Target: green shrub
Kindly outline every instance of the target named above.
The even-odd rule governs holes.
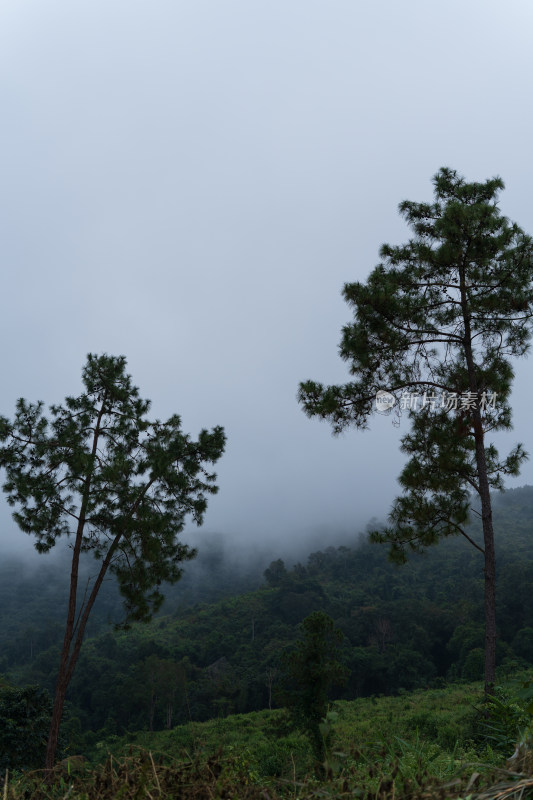
[[[469,681],[481,680],[484,672],[484,650],[481,648],[474,648],[468,652],[461,673],[462,679]]]
[[[532,717],[525,709],[523,704],[515,697],[500,687],[496,687],[494,695],[488,697],[482,707],[478,709],[477,737],[482,743],[490,746],[494,751],[509,757],[515,748],[517,741],[522,738],[524,733],[531,724]]]
[[[0,770],[22,770],[43,766],[51,715],[51,700],[49,694],[43,689],[37,686],[29,686],[22,689],[2,686],[0,690]]]

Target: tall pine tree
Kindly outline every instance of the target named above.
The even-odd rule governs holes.
[[[330,420],[336,434],[350,426],[366,429],[380,390],[393,396],[383,398],[411,420],[410,432],[402,438],[402,449],[410,457],[399,479],[404,493],[394,501],[387,528],[372,535],[375,540],[389,542],[392,559],[404,562],[409,551],[420,551],[449,535],[462,535],[483,552],[485,583],[485,691],[489,691],[495,680],[496,618],[496,564],[490,490],[503,488],[503,475],[516,475],[527,454],[519,444],[502,460],[488,437],[492,432],[511,428],[510,396],[513,373],[510,358],[522,356],[528,351],[533,310],[533,240],[499,212],[497,198],[504,185],[499,177],[480,183],[468,183],[452,169],[442,168],[434,178],[434,203],[403,202],[399,208],[414,234],[404,246],[383,245],[380,253],[382,261],[371,273],[366,283],[346,284],[342,294],[354,311],[354,321],[344,326],[340,352],[354,379],[342,386],[327,386],[311,381],[300,384],[299,399],[306,414]],[[474,543],[466,531],[473,495],[480,501],[484,546]]]

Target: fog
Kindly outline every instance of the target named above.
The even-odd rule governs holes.
[[[188,525],[184,538],[193,545],[209,534],[227,538],[235,549],[281,551],[308,539],[310,550],[340,544],[374,517],[383,518],[397,490],[396,478],[404,460],[397,446],[408,422],[395,429],[390,417],[376,416],[369,431],[333,438],[327,425],[306,418],[295,401],[299,380],[342,382],[348,375],[337,354],[341,328],[351,317],[340,293],[344,282],[364,280],[377,261],[380,244],[406,241],[409,234],[396,210],[400,200],[431,200],[431,178],[442,165],[452,166],[471,181],[500,174],[507,184],[500,205],[505,214],[533,233],[530,81],[533,63],[530,41],[533,9],[526,0],[498,3],[488,0],[362,4],[347,0],[306,0],[254,2],[248,0],[47,2],[4,0],[0,8],[0,170],[0,257],[2,280],[0,414],[12,416],[17,397],[54,403],[81,390],[81,369],[88,352],[125,355],[134,381],[158,418],[180,413],[184,429],[195,436],[202,427],[225,426],[228,449],[217,466],[219,494],[210,501],[203,533]],[[513,398],[515,431],[496,440],[503,453],[519,440],[531,451],[531,363],[517,363]],[[3,497],[0,501],[1,550],[31,553],[32,540],[17,530]],[[533,461],[509,485],[533,484]]]

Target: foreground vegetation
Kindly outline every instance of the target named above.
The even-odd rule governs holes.
[[[137,732],[96,742],[84,764],[75,756],[58,767],[52,786],[45,785],[41,771],[12,775],[4,787],[4,800],[64,798],[75,800],[98,798],[238,798],[263,800],[281,798],[355,797],[382,800],[386,798],[476,798],[533,797],[533,767],[524,751],[519,759],[509,763],[516,737],[525,736],[532,717],[527,713],[529,688],[523,688],[530,674],[524,673],[507,680],[488,723],[481,713],[482,683],[455,685],[431,690],[400,694],[396,697],[376,697],[334,702],[322,730],[326,743],[326,780],[318,781],[314,775],[312,752],[306,737],[293,728],[285,710],[264,711],[179,726],[170,731]]]
[[[72,682],[64,734],[75,753],[112,734],[121,735],[128,730],[160,730],[188,722],[276,707],[276,690],[282,671],[283,653],[293,648],[302,620],[316,611],[325,611],[343,633],[342,660],[351,673],[345,686],[334,688],[333,700],[435,687],[460,679],[475,681],[483,675],[483,563],[480,553],[459,538],[449,540],[425,556],[415,556],[402,568],[388,562],[385,548],[362,541],[355,547],[330,548],[310,554],[304,563],[290,567],[277,558],[265,571],[265,578],[256,577],[256,590],[245,593],[229,582],[233,594],[220,597],[217,602],[197,602],[201,585],[211,592],[222,588],[232,560],[208,559],[210,551],[204,552],[205,571],[195,587],[194,601],[146,625],[135,625],[129,631],[115,630],[106,622],[116,609],[108,593],[83,648]],[[11,686],[39,685],[54,694],[61,629],[40,628],[42,618],[53,625],[55,609],[61,609],[64,598],[57,584],[21,578],[15,570],[0,569],[0,672]],[[495,498],[495,519],[502,531],[499,553],[499,624],[498,665],[533,665],[533,554],[532,550],[533,488],[526,486]],[[482,536],[478,523],[469,528],[471,537]],[[167,606],[176,603],[171,591]],[[40,598],[43,583],[48,594]]]
[[[328,548],[289,569],[279,558],[265,570],[262,586],[245,594],[223,587],[226,562],[213,558],[208,579],[197,583],[193,602],[170,598],[176,612],[129,630],[108,628],[108,617],[119,601],[111,584],[84,648],[72,687],[69,710],[62,729],[61,756],[84,756],[67,759],[51,785],[43,783],[43,773],[29,771],[42,764],[42,719],[48,716],[58,651],[54,629],[42,633],[39,620],[61,605],[58,584],[29,580],[18,583],[19,574],[1,569],[0,644],[0,776],[9,770],[7,783],[0,790],[1,800],[27,798],[188,797],[289,798],[356,796],[363,798],[472,797],[510,780],[513,790],[532,773],[527,747],[509,772],[507,762],[521,733],[528,730],[533,710],[522,686],[533,666],[533,615],[531,529],[533,514],[533,487],[524,487],[498,497],[494,514],[503,532],[499,554],[499,608],[500,630],[498,682],[507,685],[484,717],[481,684],[483,657],[482,570],[476,552],[457,539],[446,541],[439,549],[400,568],[388,563],[383,549],[362,541],[355,547]],[[349,675],[329,692],[330,710],[319,730],[324,739],[324,769],[318,771],[307,729],[294,727],[295,718],[282,708],[284,670],[302,640],[302,623],[325,613],[336,630],[340,630],[338,661],[325,671]],[[208,604],[198,593],[202,583],[219,600]],[[519,669],[526,670],[513,684],[508,677]],[[475,539],[481,532],[475,522],[469,532]],[[41,597],[40,584],[46,583],[46,597]],[[295,688],[305,688],[301,675]]]

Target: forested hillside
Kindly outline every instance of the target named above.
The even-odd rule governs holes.
[[[71,563],[71,549],[59,546],[49,554],[33,556],[29,562],[11,554],[0,565],[0,673],[14,666],[28,663],[53,644],[60,642],[64,629]],[[236,563],[232,558],[221,535],[202,535],[197,558],[187,563],[183,576],[175,585],[165,585],[165,600],[162,613],[176,613],[198,602],[215,602],[221,598],[258,588],[262,584],[266,558],[260,556]],[[104,581],[88,624],[88,636],[94,636],[122,622],[125,616],[122,599],[115,581],[111,577]],[[88,556],[81,566],[79,600],[94,577],[96,562]]]
[[[70,688],[70,707],[65,729],[72,737],[89,730],[89,738],[136,729],[160,729],[184,722],[276,706],[276,687],[280,677],[282,653],[294,644],[300,622],[313,611],[324,610],[344,633],[343,658],[350,671],[349,682],[335,696],[346,699],[373,694],[393,694],[401,690],[437,686],[450,679],[479,680],[483,670],[483,581],[481,553],[462,537],[451,539],[401,567],[388,563],[386,548],[363,540],[353,548],[328,546],[309,555],[305,563],[290,565],[279,559],[263,565],[264,577],[259,579],[256,563],[249,571],[236,572],[224,557],[204,558],[201,581],[190,584],[190,593],[173,588],[165,613],[148,625],[137,625],[129,630],[116,630],[105,621],[120,619],[119,600],[112,584],[106,588]],[[22,565],[8,564],[0,577],[2,672],[9,681],[19,684],[37,683],[53,691],[65,602],[64,582],[51,566],[25,573]],[[533,487],[523,487],[495,497],[495,524],[498,546],[498,610],[500,671],[533,661]],[[481,533],[475,521],[468,530],[474,541]],[[260,589],[236,594],[260,582]]]

